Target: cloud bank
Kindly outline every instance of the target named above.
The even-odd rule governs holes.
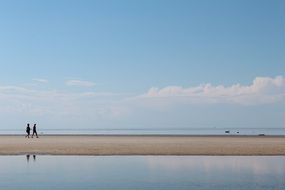
[[[277,102],[283,99],[285,94],[285,78],[282,76],[278,76],[274,78],[266,77],[257,77],[253,80],[252,84],[248,85],[235,84],[230,86],[219,85],[215,86],[209,83],[192,87],[184,88],[180,86],[168,86],[160,89],[154,87],[149,89],[148,92],[138,97],[138,98],[143,99],[163,99],[167,101],[183,100],[183,102],[192,103],[227,103],[234,104],[251,105],[273,103]]]
[[[192,87],[184,88],[180,86],[170,86],[163,88],[150,88],[145,94],[139,95],[132,95],[107,92],[95,92],[91,91],[71,92],[52,90],[42,90],[32,89],[16,86],[0,86],[0,113],[23,113],[40,114],[63,115],[99,115],[100,117],[119,116],[123,114],[138,110],[143,106],[165,109],[165,105],[170,105],[193,104],[227,104],[250,105],[254,105],[275,103],[284,100],[285,94],[285,79],[282,75],[274,78],[266,77],[256,77],[250,85],[235,84],[227,87],[222,85],[215,86],[210,84],[205,84]],[[96,84],[86,81],[71,80],[66,83],[72,86],[81,86],[90,87]]]

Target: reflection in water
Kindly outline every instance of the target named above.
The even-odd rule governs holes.
[[[29,153],[28,155],[27,153],[26,158],[26,159],[29,164],[30,157]],[[36,155],[33,155],[33,161],[36,161]]]
[[[26,155],[27,162],[29,162],[30,156],[31,155]]]
[[[170,190],[174,189],[185,190],[191,189],[206,190],[219,190],[223,189],[240,190],[266,190],[285,189],[285,156],[219,156],[40,156],[40,161],[35,164],[23,164],[23,157],[12,156],[0,157],[0,189],[11,190],[15,190],[21,187],[21,190],[28,190],[36,188],[33,183],[27,183],[25,182],[36,181],[41,184],[41,190],[51,190],[64,189],[73,190],[82,189],[86,190],[101,189],[107,189],[126,190],[130,189],[143,190]],[[36,155],[26,155],[27,163],[32,159],[36,162]]]
[[[229,170],[238,172],[239,171],[244,172],[242,171],[248,170],[258,175],[265,174],[265,173],[274,171],[276,173],[280,173],[285,175],[285,161],[284,157],[257,156],[256,157],[246,156],[242,157],[238,156],[224,156],[226,157],[218,156],[207,156],[189,157],[181,157],[178,162],[176,157],[168,157],[168,159],[162,159],[159,157],[146,157],[146,159],[148,166],[151,170],[163,169],[167,172],[180,171],[183,169],[201,170],[211,173],[217,171],[225,170]]]

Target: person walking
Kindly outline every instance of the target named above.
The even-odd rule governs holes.
[[[33,128],[33,132],[32,137],[32,139],[35,134],[37,139],[38,137],[38,136],[36,128],[36,124],[34,124]]]
[[[30,132],[31,128],[30,130],[30,124],[28,122],[26,129],[27,136],[26,134],[25,138],[29,137],[27,138],[30,138]]]

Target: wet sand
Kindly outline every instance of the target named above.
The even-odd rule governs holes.
[[[108,135],[89,136],[85,135],[69,135],[47,136],[40,136],[40,138],[32,138],[28,139],[23,136],[4,135],[0,137],[0,155],[46,154],[51,155],[285,155],[285,137],[281,136],[277,137],[271,136],[260,137],[256,136],[145,136]]]

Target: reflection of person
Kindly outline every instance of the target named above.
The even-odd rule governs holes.
[[[31,155],[26,155],[27,162],[29,162],[30,156]]]
[[[24,137],[28,137],[29,139],[30,135],[30,132],[31,128],[30,130],[30,124],[28,123],[26,129],[26,133],[28,134]]]
[[[31,155],[27,154],[26,157],[27,162],[29,163]],[[33,156],[33,160],[35,163],[36,159],[36,155],[32,155]]]
[[[35,134],[38,139],[38,136],[36,128],[36,124],[34,124],[33,128],[33,132],[32,137],[32,139]]]

